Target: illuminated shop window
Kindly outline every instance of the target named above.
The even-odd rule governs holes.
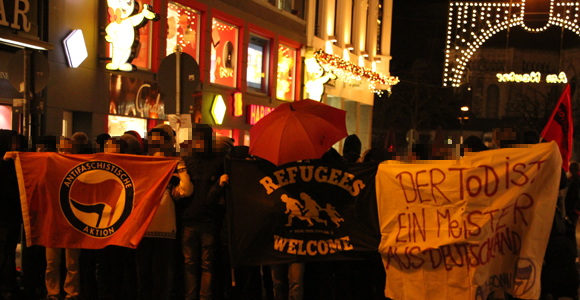
[[[111,76],[109,90],[109,114],[131,117],[135,117],[155,119],[166,119],[165,106],[157,83],[129,77],[112,74]]]
[[[200,21],[200,12],[173,2],[169,2],[167,19],[168,25],[166,47],[166,55],[169,55],[173,53],[177,44],[181,46],[183,52],[192,56],[195,60],[199,62],[199,43]]]
[[[282,45],[278,46],[278,59],[277,82],[277,89],[276,93],[278,99],[283,100],[294,100],[295,80],[295,66],[296,50],[292,48]]]
[[[248,89],[260,92],[265,93],[267,89],[268,76],[269,46],[269,40],[254,35],[250,35],[248,49],[247,76],[247,83]]]
[[[147,119],[126,117],[121,116],[109,115],[108,118],[108,133],[112,136],[121,136],[127,131],[133,130],[139,133],[143,137],[147,136]]]
[[[152,27],[151,22],[147,22],[145,26],[139,28],[139,40],[140,46],[138,46],[133,60],[131,63],[137,67],[147,69],[151,69],[151,49],[152,31]],[[153,7],[153,0],[136,0],[136,2],[139,6],[139,12],[143,9],[145,3]]]
[[[212,130],[218,135],[224,136],[232,138],[232,130],[230,129],[216,129],[218,128]]]
[[[238,35],[239,29],[235,26],[229,24],[214,18],[212,22],[211,49],[211,59],[210,82],[231,87],[236,87],[236,74],[238,46]]]
[[[4,105],[0,105],[0,129],[11,130],[12,128],[12,107],[10,106]]]

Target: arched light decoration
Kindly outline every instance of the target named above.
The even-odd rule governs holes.
[[[513,1],[511,5],[507,3],[482,2],[451,2],[449,8],[443,83],[444,86],[458,87],[462,84],[467,63],[481,45],[495,34],[510,27],[520,26],[530,32],[535,33],[544,31],[551,26],[558,26],[572,31],[580,36],[580,3],[563,1],[550,0],[549,20],[542,28],[530,28],[524,22],[526,0],[520,0],[520,2]]]
[[[211,110],[211,114],[213,119],[216,124],[220,125],[224,122],[223,121],[226,111],[226,106],[224,101],[221,95],[217,95],[214,99]]]
[[[337,76],[339,80],[346,82],[361,81],[363,77],[367,79],[369,83],[369,89],[373,92],[379,95],[382,95],[384,89],[391,93],[391,87],[399,82],[398,77],[388,76],[374,71],[370,69],[345,60],[339,56],[327,53],[321,50],[317,50],[314,54],[314,57],[326,72],[331,72]]]

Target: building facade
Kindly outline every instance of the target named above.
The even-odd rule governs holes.
[[[51,45],[50,49],[39,51],[12,42],[0,45],[0,112],[6,121],[2,128],[19,130],[22,118],[21,109],[17,108],[24,94],[10,86],[9,60],[23,46],[48,60],[50,77],[45,87],[31,94],[31,135],[70,135],[78,130],[87,133],[90,138],[105,132],[115,136],[132,129],[143,135],[151,128],[163,121],[186,128],[188,122],[211,124],[217,132],[234,138],[239,145],[249,145],[249,129],[261,118],[282,103],[311,98],[316,94],[308,83],[318,76],[306,70],[318,49],[319,65],[327,69],[331,63],[354,62],[348,69],[333,68],[334,78],[325,85],[326,93],[322,100],[330,105],[347,110],[347,126],[350,134],[357,133],[363,141],[363,148],[370,146],[372,105],[375,93],[389,88],[388,73],[392,1],[386,0],[291,0],[172,0],[145,0],[125,1],[126,7],[116,7],[116,1],[94,0],[89,1],[57,0],[48,2],[29,0],[3,0],[16,6],[6,5],[7,22],[0,22],[0,34],[20,37]],[[180,96],[178,101],[176,83],[176,61],[180,49]],[[188,139],[187,130],[179,131],[180,141]],[[14,21],[21,26],[20,30],[15,29]],[[336,59],[332,54],[338,54],[343,61]],[[32,34],[22,30],[31,27]]]
[[[71,132],[82,131],[93,137],[104,131],[117,136],[127,130],[135,130],[142,134],[158,123],[168,120],[168,116],[176,113],[175,90],[160,88],[162,82],[168,75],[158,73],[164,59],[175,51],[175,46],[179,44],[183,52],[194,58],[197,65],[182,65],[182,71],[194,74],[197,69],[200,77],[181,84],[182,93],[180,109],[181,114],[190,114],[192,121],[212,124],[220,133],[234,137],[241,144],[248,144],[247,132],[253,123],[267,111],[282,103],[301,99],[301,69],[300,50],[306,43],[306,22],[303,18],[304,4],[299,1],[288,3],[284,1],[171,1],[141,0],[135,1],[135,16],[142,13],[145,6],[160,17],[156,21],[143,18],[144,24],[134,24],[136,44],[129,47],[133,57],[132,64],[137,67],[132,73],[109,67],[126,36],[109,43],[106,37],[122,34],[108,25],[115,22],[115,8],[109,8],[106,1],[91,1],[55,0],[43,7],[47,15],[45,41],[54,44],[54,50],[43,53],[50,65],[50,82],[41,93],[46,100],[42,113],[42,134],[70,136]],[[74,31],[81,29],[88,55],[77,67],[72,67],[67,58],[65,39]],[[6,57],[18,49],[7,45]],[[6,95],[4,102],[10,102],[15,95]],[[192,89],[193,81],[198,84]]]
[[[462,112],[462,117],[468,118],[464,122],[464,136],[475,135],[481,137],[489,144],[491,140],[491,132],[493,128],[506,127],[515,127],[521,130],[528,130],[540,133],[551,115],[554,107],[568,82],[571,86],[571,100],[574,104],[578,99],[577,87],[578,69],[580,65],[580,61],[577,56],[580,49],[575,48],[558,51],[519,49],[515,48],[480,48],[466,64],[465,79],[463,84],[456,89],[456,99],[463,105],[469,107],[469,112]]]
[[[389,72],[392,13],[393,0],[318,0],[309,2],[307,18],[307,43],[305,51],[305,62],[314,57],[327,73],[332,72],[337,79],[330,79],[325,85],[325,93],[320,100],[330,105],[347,111],[347,129],[349,134],[357,134],[361,140],[363,147],[363,152],[370,147],[371,139],[372,112],[375,96],[385,91],[390,91],[390,86],[396,84],[398,79],[391,77]],[[315,77],[309,72],[309,63],[305,63],[305,86]],[[309,93],[309,89],[305,87],[305,98],[315,98]],[[343,147],[339,142],[338,149]]]

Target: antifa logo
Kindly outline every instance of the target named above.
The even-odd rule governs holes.
[[[335,207],[328,203],[325,208],[320,207],[318,203],[307,194],[303,192],[299,194],[302,201],[289,197],[286,193],[281,196],[281,201],[286,204],[286,210],[285,212],[288,216],[288,223],[284,226],[291,227],[296,217],[299,220],[308,222],[308,227],[314,226],[313,220],[326,226],[329,226],[328,221],[333,222],[337,229],[344,220],[337,211]],[[326,213],[327,218],[323,218],[323,215],[319,214],[322,210]]]
[[[531,259],[525,258],[519,258],[515,265],[514,296],[519,296],[523,295],[532,289],[536,283],[535,280],[537,276],[536,272],[536,268],[534,263]]]
[[[568,149],[568,140],[567,138],[569,130],[569,121],[566,108],[564,104],[562,103],[561,103],[558,108],[556,113],[554,116],[554,120],[560,125],[562,129],[563,139],[562,138],[563,143],[563,147],[564,149]]]
[[[71,169],[62,181],[59,194],[61,210],[70,225],[87,235],[100,238],[111,237],[123,224],[131,213],[133,208],[134,188],[132,180],[125,170],[112,163],[103,161],[90,161],[78,165]]]

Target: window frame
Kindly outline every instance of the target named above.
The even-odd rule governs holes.
[[[255,92],[271,96],[274,90],[277,73],[275,73],[276,54],[274,52],[275,47],[276,43],[276,35],[274,32],[270,31],[251,23],[247,23],[249,33],[248,38],[248,46],[249,44],[249,36],[252,35],[265,39],[269,40],[268,59],[268,69],[266,73],[266,85],[265,89],[263,88],[263,92],[257,91],[250,87],[246,86],[246,91],[251,92]],[[245,54],[247,58],[247,53],[245,53]],[[247,84],[247,77],[246,82]]]
[[[297,101],[302,99],[300,92],[301,87],[299,83],[303,82],[302,81],[302,72],[301,68],[302,64],[302,58],[301,60],[300,50],[302,46],[300,43],[280,35],[278,37],[278,42],[276,45],[277,50],[275,54],[276,70],[275,71],[276,76],[275,79],[277,80],[278,73],[277,62],[278,62],[279,48],[281,46],[294,50],[295,54],[294,61],[293,88],[293,99],[281,99],[277,97],[277,89],[278,87],[276,82],[276,99],[287,102]]]
[[[242,84],[242,72],[246,71],[242,69],[242,65],[243,59],[243,55],[247,51],[240,51],[240,49],[243,49],[243,45],[244,39],[243,39],[245,32],[245,20],[235,17],[223,12],[216,9],[212,9],[211,14],[208,19],[209,26],[211,26],[212,26],[214,18],[226,23],[230,25],[236,26],[238,30],[237,41],[237,50],[236,67],[235,74],[236,78],[234,82],[235,82],[235,86],[230,86],[217,83],[211,82],[211,77],[207,77],[209,83],[213,85],[230,88],[238,90],[241,90]],[[209,72],[208,72],[207,76],[209,76],[211,72],[211,56],[207,59],[209,67],[208,68]],[[211,27],[210,27],[208,32],[211,32]]]
[[[198,39],[199,43],[198,48],[199,59],[197,62],[200,68],[200,82],[207,82],[205,75],[205,69],[207,65],[206,60],[206,45],[207,31],[208,9],[207,5],[195,1],[175,0],[170,1],[185,7],[191,8],[199,13],[199,18],[200,30]],[[163,57],[166,57],[165,53],[167,47],[166,43],[167,39],[167,24],[166,20],[163,24],[165,32],[162,39],[163,43],[163,47],[155,47],[163,50]],[[168,13],[168,1],[166,4],[163,9],[164,9],[165,17],[167,17]],[[162,59],[158,59],[159,63],[155,69],[156,73]],[[156,36],[160,36],[157,33]]]
[[[196,31],[196,52],[194,58],[199,63],[201,56],[200,45],[201,47],[201,37],[202,33],[201,28],[203,24],[202,17],[202,12],[190,6],[184,5],[177,1],[173,0],[174,1],[167,1],[167,12],[166,16],[168,17],[165,19],[168,20],[169,10],[169,5],[174,4],[182,9],[186,9],[191,11],[196,14],[198,18],[197,25],[195,29]],[[167,54],[168,49],[167,43],[168,39],[166,34],[165,39],[165,56],[168,56],[174,52]],[[166,21],[166,26],[168,26],[168,22]]]

